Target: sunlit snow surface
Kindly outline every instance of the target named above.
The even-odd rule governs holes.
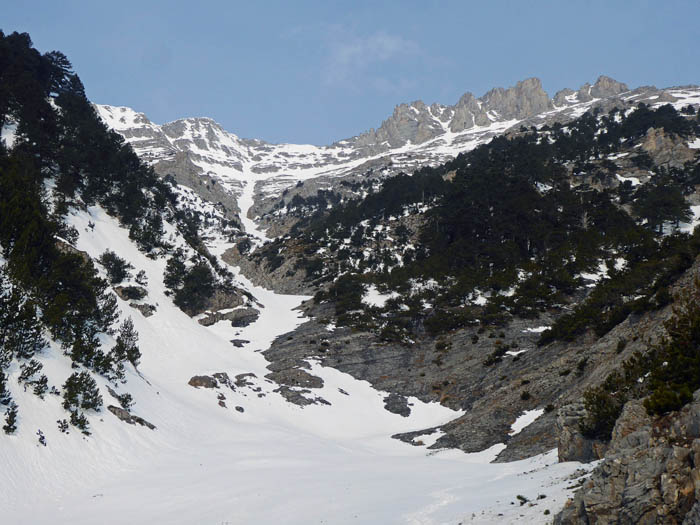
[[[4,125],[0,129],[0,140],[4,141],[6,148],[13,148],[16,137],[17,125],[16,123],[9,123]]]
[[[163,259],[151,260],[135,249],[124,229],[97,207],[69,216],[81,235],[77,247],[95,257],[109,247],[148,275],[149,302],[159,307],[149,319],[119,300],[123,316],[131,315],[139,333],[143,356],[138,375],[132,371],[119,392],[129,391],[137,401],[132,412],[157,425],[155,431],[121,422],[106,410],[89,414],[92,436],[85,438],[72,427],[69,435],[60,433],[54,421],[67,417],[59,397],[48,395],[44,401],[16,386],[17,365],[11,371],[9,384],[21,408],[17,436],[2,436],[0,450],[3,480],[2,523],[140,524],[357,523],[541,523],[544,509],[558,510],[567,498],[566,479],[579,465],[573,463],[557,464],[555,452],[516,463],[488,464],[504,446],[469,455],[455,450],[436,451],[391,439],[392,434],[438,426],[460,415],[436,403],[428,404],[412,398],[412,414],[407,419],[383,409],[383,394],[344,373],[310,362],[311,372],[323,378],[325,387],[315,392],[332,404],[301,407],[286,402],[265,378],[267,363],[261,353],[277,337],[305,321],[295,309],[305,297],[279,295],[254,286],[238,274],[237,279],[264,305],[259,320],[247,328],[233,328],[224,321],[206,329],[173,306],[162,285]],[[217,373],[256,373],[252,388],[195,389],[186,383],[193,375]],[[41,357],[51,384],[60,386],[73,371],[60,348],[53,347]],[[534,501],[540,492],[548,496],[533,507],[517,505],[518,493]],[[47,447],[38,444],[35,433],[40,428],[46,436]],[[116,404],[99,380],[105,404]],[[234,337],[251,341],[241,349],[230,342]],[[225,393],[227,409],[217,405],[217,392]],[[221,253],[225,245],[212,245],[213,253]]]

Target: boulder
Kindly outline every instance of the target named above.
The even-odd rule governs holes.
[[[245,308],[239,308],[231,312],[229,318],[233,327],[245,327],[253,323],[258,319],[260,314],[258,310],[250,307]]]
[[[126,409],[112,405],[108,405],[107,409],[120,420],[132,425],[137,424],[144,426],[152,430],[156,429],[155,425],[138,416],[130,414]]]
[[[218,388],[218,382],[214,377],[203,375],[199,376],[193,376],[188,382],[189,385],[197,388],[201,387],[206,388]]]
[[[128,305],[137,310],[145,317],[150,317],[155,313],[156,309],[155,305],[145,304],[140,304],[132,302]]]
[[[147,290],[142,287],[129,285],[127,286],[115,286],[114,289],[115,293],[123,300],[128,301],[137,301],[143,299],[147,294]]]
[[[582,403],[574,403],[560,407],[556,421],[556,429],[558,453],[559,462],[571,461],[588,462],[602,458],[605,453],[606,447],[605,443],[598,440],[586,438],[580,431],[580,422],[586,414],[586,410]]]

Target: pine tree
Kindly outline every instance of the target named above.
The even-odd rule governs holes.
[[[1,367],[0,370],[0,405],[8,405],[11,401],[11,395],[6,385],[7,381],[7,377]]]
[[[131,272],[129,271],[134,269],[134,267],[124,259],[120,257],[114,252],[108,249],[100,256],[98,260],[106,270],[111,285],[118,284],[125,280],[131,278]]]
[[[89,372],[85,371],[79,373],[75,372],[67,379],[63,386],[63,396],[64,398],[63,407],[68,410],[81,408],[86,410],[90,409],[99,410],[103,403],[96,381],[91,376]]]
[[[138,366],[141,355],[140,351],[137,345],[138,341],[138,334],[135,329],[131,317],[128,317],[122,324],[119,329],[116,344],[111,353],[116,364],[124,361],[128,361],[132,363],[134,367]]]
[[[5,420],[5,425],[2,427],[6,434],[11,434],[15,432],[17,428],[16,422],[17,418],[18,407],[16,403],[12,402],[6,411]]]

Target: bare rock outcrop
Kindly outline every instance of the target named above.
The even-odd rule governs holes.
[[[507,89],[501,88],[495,88],[484,95],[481,99],[488,109],[497,113],[501,119],[522,119],[532,115],[553,109],[553,105],[547,94],[542,88],[541,81],[537,78],[528,78]]]
[[[614,524],[697,523],[700,512],[700,392],[697,391],[692,402],[681,410],[653,420],[647,415],[640,400],[628,402],[615,427],[609,449],[603,461],[555,519],[555,524]]]
[[[152,430],[156,430],[156,426],[139,416],[134,415],[122,408],[112,405],[108,405],[107,409],[120,420],[132,425],[137,424],[144,426]]]
[[[600,459],[604,456],[607,445],[601,441],[585,437],[582,433],[579,427],[579,423],[586,414],[586,410],[582,403],[573,403],[560,408],[556,421],[556,429],[558,453],[559,462],[571,461],[588,462]]]
[[[210,313],[197,321],[204,326],[210,326],[220,321],[230,321],[233,327],[244,327],[249,325],[256,321],[260,314],[258,310],[250,307],[245,307],[243,308],[238,308],[231,311],[217,312]]]
[[[188,382],[189,385],[196,388],[200,387],[213,389],[218,387],[218,382],[214,377],[203,375],[199,376],[193,376]]]
[[[694,151],[688,147],[686,142],[679,137],[671,134],[667,134],[662,128],[656,129],[651,127],[647,132],[646,136],[641,146],[642,150],[649,154],[656,165],[674,168],[682,168],[686,162],[693,160],[695,156]]]

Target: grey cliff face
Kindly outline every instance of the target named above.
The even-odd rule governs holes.
[[[457,133],[481,126],[486,126],[494,122],[516,119],[521,120],[555,109],[600,99],[615,97],[629,90],[627,85],[606,76],[600,76],[594,85],[586,83],[577,91],[566,89],[559,91],[551,100],[543,88],[539,78],[528,78],[509,88],[494,88],[479,99],[469,92],[464,93],[454,106],[445,106],[438,104],[427,106],[421,101],[400,105],[396,107],[391,117],[385,120],[377,130],[372,129],[362,134],[340,143],[350,143],[367,155],[374,155],[409,143],[420,144],[444,134],[446,130]]]
[[[513,87],[506,89],[500,88],[496,88],[490,91],[481,99],[489,110],[496,112],[501,119],[522,119],[532,115],[553,109],[553,105],[547,94],[542,88],[541,81],[536,78],[530,78],[519,82]]]
[[[616,424],[608,452],[603,461],[555,519],[555,523],[560,525],[586,523],[609,524],[697,523],[700,515],[700,473],[698,466],[700,459],[700,392],[696,392],[693,402],[678,412],[658,420],[651,419],[638,399],[627,404]]]
[[[454,114],[450,126],[450,131],[455,132],[459,132],[473,127],[477,125],[481,126],[489,124],[490,120],[487,115],[480,102],[471,93],[467,92],[460,99],[454,107]]]
[[[609,77],[601,75],[591,89],[590,94],[595,98],[604,98],[614,96],[629,91],[628,86]]]

